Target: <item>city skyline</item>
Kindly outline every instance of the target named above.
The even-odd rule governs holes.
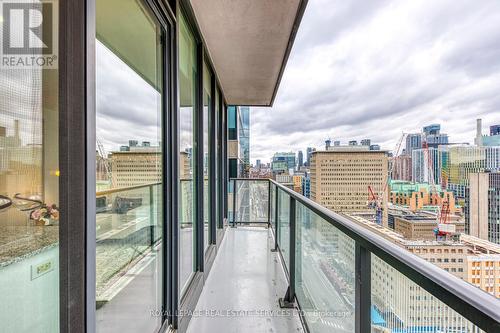
[[[498,122],[494,115],[500,108],[500,100],[497,93],[500,83],[499,33],[500,29],[500,2],[484,1],[480,7],[471,2],[444,1],[429,3],[378,1],[369,2],[355,1],[335,3],[320,0],[309,3],[275,102],[272,109],[252,107],[252,119],[251,160],[268,161],[275,151],[298,151],[309,147],[322,147],[327,138],[343,140],[370,138],[384,149],[392,150],[402,132],[414,132],[429,124],[440,122],[452,141],[473,143],[475,135],[475,118],[482,118],[485,132],[487,127]]]

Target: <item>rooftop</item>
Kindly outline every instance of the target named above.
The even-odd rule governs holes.
[[[328,150],[317,150],[312,152],[313,156],[315,154],[322,153],[320,154],[327,153],[331,154],[338,153],[344,153],[375,154],[382,154],[387,155],[388,151],[386,150],[369,150],[357,148],[355,147],[367,147],[365,146],[333,146]]]
[[[381,226],[374,222],[370,221],[362,216],[349,214],[342,214],[351,220],[365,227],[387,239],[403,247],[420,246],[465,246],[471,249],[477,254],[500,254],[500,245],[489,242],[470,235],[460,234],[460,241],[444,240],[410,240],[406,239],[400,234],[390,229]]]

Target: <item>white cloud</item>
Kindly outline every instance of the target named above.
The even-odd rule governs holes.
[[[367,6],[365,1],[353,1],[346,2],[310,1],[301,26],[273,108],[251,108],[251,158],[267,161],[275,151],[305,150],[307,146],[321,147],[326,138],[342,140],[370,138],[387,149],[393,149],[402,132],[418,132],[426,123],[441,123],[443,132],[448,133],[452,142],[471,142],[474,136],[475,118],[481,117],[485,126],[500,122],[498,115],[500,78],[500,3],[494,0],[477,2],[465,1],[376,1]]]

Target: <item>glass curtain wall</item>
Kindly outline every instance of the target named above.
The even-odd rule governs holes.
[[[59,332],[59,131],[58,66],[50,68],[18,64],[10,68],[0,67],[0,331],[21,333],[26,332]],[[57,6],[52,6],[52,20],[44,18],[40,29],[53,31],[53,35],[41,37],[46,45],[52,45],[55,55],[58,43],[58,23]],[[28,48],[22,51],[22,57],[40,57],[40,50]],[[14,10],[4,9],[2,21],[13,20]],[[42,11],[42,4],[31,3],[29,10],[31,14]],[[17,11],[29,15],[27,7],[20,7]],[[11,35],[16,32],[15,27],[11,27]]]
[[[221,182],[220,171],[221,173],[221,167],[220,163],[221,157],[221,144],[220,129],[221,125],[219,122],[221,119],[220,111],[221,113],[219,102],[220,104],[220,92],[216,87],[215,96],[215,109],[213,123],[216,127],[214,132],[215,134],[215,143],[214,145],[216,149],[215,156],[215,182],[214,186],[215,196],[214,204],[215,202],[216,211],[215,215],[216,221],[216,228],[222,228],[222,223],[220,202],[221,188],[220,186]]]
[[[179,28],[179,88],[180,104],[179,121],[180,125],[179,132],[179,144],[180,148],[179,155],[180,199],[179,212],[180,225],[179,246],[179,288],[183,291],[194,271],[194,218],[194,202],[193,198],[195,191],[195,183],[193,180],[194,172],[194,152],[193,148],[194,138],[194,120],[196,93],[196,79],[197,75],[196,52],[196,41],[183,14],[178,12]]]
[[[237,111],[237,107],[233,106],[229,106],[227,109],[227,116],[228,126],[227,124],[228,132],[228,140],[238,140],[238,136],[237,119],[238,118]],[[229,179],[233,178],[237,178],[239,176],[239,172],[238,167],[239,169],[238,157],[229,158],[228,169],[228,175]]]
[[[162,148],[163,73],[162,28],[146,4],[133,0],[97,0],[96,5],[96,158],[96,320],[97,332],[157,332],[161,325],[161,316],[152,316],[150,310],[162,310],[163,253],[162,234],[163,219]]]
[[[228,140],[237,140],[238,138],[237,125],[237,111],[235,106],[229,106],[227,109],[228,117],[227,115],[228,121]]]
[[[209,148],[209,132],[211,108],[211,100],[212,96],[211,91],[211,84],[212,76],[209,67],[205,61],[203,64],[203,181],[204,185],[203,198],[203,210],[204,232],[204,250],[209,246],[209,238],[210,212],[212,208],[210,205],[211,185],[209,181],[209,175],[210,171],[209,168],[210,154],[212,153]]]

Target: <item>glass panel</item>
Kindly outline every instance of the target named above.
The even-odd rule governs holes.
[[[304,317],[311,332],[354,332],[355,300],[355,242],[336,228],[301,204],[297,202],[297,216],[296,271],[296,297],[304,313]]]
[[[206,62],[204,62],[203,67],[203,180],[204,183],[203,200],[204,237],[204,249],[208,248],[209,240],[209,223],[211,223],[210,218],[210,210],[214,208],[209,205],[211,188],[209,182],[209,168],[210,154],[213,153],[209,151],[209,129],[211,102],[211,74],[208,66]]]
[[[482,332],[479,328],[437,299],[377,256],[372,254],[371,259],[371,269],[372,307],[371,312],[372,332],[469,332]]]
[[[228,131],[228,140],[236,140],[238,139],[237,126],[237,111],[235,106],[229,106],[228,108],[227,106],[227,111]]]
[[[96,80],[96,120],[97,150],[96,237],[96,320],[97,332],[156,332],[161,326],[161,316],[151,316],[150,311],[162,309],[162,237],[163,209],[161,196],[163,191],[162,176],[162,67],[161,27],[145,5],[133,0],[122,1],[116,8],[108,11],[104,0],[98,0],[97,5]],[[126,46],[142,44],[148,42],[148,51],[137,57],[135,49]],[[133,21],[135,34],[124,33],[130,30]],[[117,25],[109,31],[109,22]],[[128,43],[121,44],[125,36]],[[122,30],[115,27],[127,26]],[[128,16],[131,20],[121,20]]]
[[[270,205],[270,222],[273,229],[277,228],[276,227],[276,222],[275,224],[276,218],[275,214],[276,214],[275,210],[276,194],[276,186],[272,184],[271,185],[271,189],[269,205]]]
[[[278,190],[279,200],[279,211],[278,222],[279,226],[278,237],[278,244],[285,262],[287,270],[289,267],[289,252],[290,212],[290,198],[288,194],[281,190]]]
[[[230,158],[229,160],[228,167],[228,171],[229,179],[236,178],[238,178],[238,160],[235,158]]]
[[[268,215],[269,195],[268,190],[269,186],[267,181],[259,180],[261,181],[243,180],[237,180],[237,187],[236,216],[236,222],[251,223],[268,223]]]
[[[18,63],[9,68],[0,67],[0,332],[59,332],[59,144],[59,121],[58,78],[59,72],[57,68],[43,68],[35,65],[28,67]],[[42,38],[46,45],[53,45],[53,50],[57,50],[58,38],[58,19],[55,1],[52,14],[53,21],[44,15],[41,30],[49,23],[55,35],[44,34]],[[0,22],[14,23],[14,12],[29,15],[27,7],[9,10],[4,7]],[[39,51],[30,49],[22,55],[8,55],[12,59],[42,59]],[[41,5],[33,2],[20,3],[31,6],[29,12],[33,15],[42,11]],[[19,25],[12,24],[10,34],[23,32],[15,30]],[[16,5],[18,2],[9,2],[9,5]],[[6,39],[4,49],[8,48]]]
[[[179,157],[180,169],[179,173],[180,177],[180,210],[179,214],[180,222],[179,255],[180,264],[179,267],[180,272],[179,285],[179,289],[184,289],[194,271],[194,238],[193,234],[194,216],[194,205],[193,196],[195,192],[195,185],[193,180],[194,156],[193,146],[194,138],[194,118],[197,68],[196,65],[196,43],[192,34],[182,13],[179,13],[179,66],[180,122],[180,148]]]
[[[215,116],[213,123],[215,127],[215,148],[216,146],[215,159],[216,163],[215,164],[215,201],[216,213],[215,215],[217,223],[217,228],[222,228],[222,213],[220,209],[222,191],[221,174],[221,147],[221,124],[219,123],[221,120],[220,111],[221,113],[219,102],[220,104],[220,92],[216,87],[215,100],[215,110],[214,114]]]
[[[235,208],[233,203],[234,199],[234,180],[230,180],[229,182],[228,180],[227,190],[228,188],[228,198],[227,202],[228,208],[228,223],[233,223],[234,209]]]
[[[242,162],[242,171],[241,175],[245,178],[249,177],[250,163],[250,111],[249,107],[245,106],[238,107],[240,117],[239,118],[239,140],[240,150]]]

